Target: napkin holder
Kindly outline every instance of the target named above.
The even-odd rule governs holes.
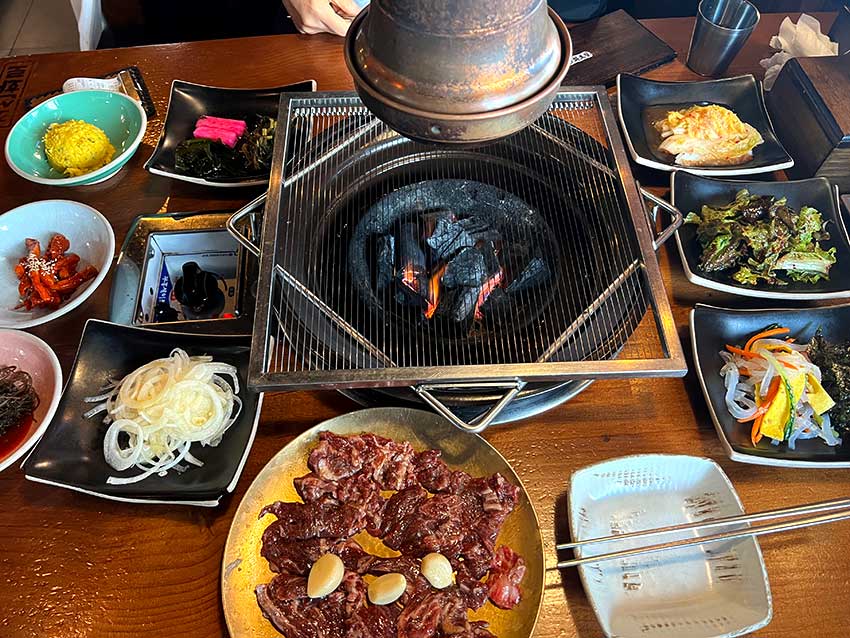
[[[817,176],[825,177],[838,186],[841,193],[850,193],[850,99],[850,53],[842,56],[795,58],[788,61],[779,74],[772,90],[767,93],[766,102],[774,127],[781,142],[795,161],[794,167],[786,171],[789,177],[795,179]]]

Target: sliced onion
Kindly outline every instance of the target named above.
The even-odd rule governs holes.
[[[131,477],[108,477],[109,484],[126,484],[141,481],[153,475],[164,475],[171,469],[188,469],[183,463],[199,466],[204,464],[190,453],[192,443],[216,446],[242,411],[237,372],[234,366],[214,361],[208,356],[190,356],[182,349],[175,349],[169,357],[153,361],[130,373],[107,393],[88,400],[103,402],[86,412],[87,417],[105,411],[104,422],[111,424],[104,438],[104,456],[108,464],[119,472],[136,466],[142,473]],[[123,448],[118,440],[123,432],[128,439]],[[227,381],[232,378],[233,388]]]
[[[127,419],[119,419],[112,423],[105,434],[103,446],[105,459],[110,466],[119,471],[128,469],[136,464],[141,454],[144,443],[144,429],[134,421]],[[119,444],[118,437],[123,432],[127,432],[129,439],[129,446],[122,449]]]

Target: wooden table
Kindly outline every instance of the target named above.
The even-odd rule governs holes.
[[[3,472],[0,482],[0,636],[53,638],[123,636],[208,638],[226,634],[219,596],[220,560],[230,521],[244,491],[269,458],[304,428],[357,407],[339,394],[314,392],[267,396],[257,439],[235,494],[217,509],[123,505],[29,482],[17,468]],[[747,508],[755,510],[835,497],[846,493],[848,473],[836,471],[780,470],[733,463],[725,459],[693,373],[682,379],[598,382],[570,403],[532,419],[491,429],[486,437],[505,454],[525,482],[540,517],[549,564],[555,564],[554,540],[567,538],[565,511],[569,474],[585,465],[629,453],[686,453],[718,459],[735,484]],[[4,162],[0,167],[0,211],[38,199],[71,198],[96,207],[112,221],[119,246],[133,217],[146,212],[236,208],[254,196],[254,191],[209,189],[148,175],[142,168],[159,135],[170,83],[175,78],[222,86],[273,86],[313,78],[321,90],[351,89],[351,81],[343,65],[341,40],[328,36],[285,36],[24,57],[31,66],[25,96],[57,88],[69,76],[98,76],[133,63],[141,67],[161,117],[151,120],[141,149],[118,176],[101,185],[69,189],[36,186],[14,175]],[[774,619],[759,637],[847,636],[845,592],[850,582],[850,528],[834,525],[762,540],[773,593]],[[602,635],[575,571],[550,571],[536,636],[594,638]],[[108,280],[88,302],[64,318],[32,331],[54,346],[67,374],[85,319],[107,317]],[[737,300],[692,286],[684,278],[677,254],[664,248],[660,262],[686,352],[688,312],[695,302],[742,304]],[[761,72],[756,62],[767,54],[769,37],[777,32],[782,16],[766,14],[730,72]],[[685,56],[691,29],[691,19],[647,20],[647,25]],[[653,78],[685,81],[695,77],[678,61],[651,72]],[[819,15],[827,31],[832,17]],[[9,129],[1,129],[1,143]]]

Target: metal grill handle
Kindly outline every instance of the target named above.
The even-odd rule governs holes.
[[[480,433],[487,429],[495,419],[526,385],[520,378],[510,382],[470,383],[450,384],[430,384],[420,385],[413,388],[419,396],[440,414],[458,428],[473,433]],[[487,388],[505,388],[509,391],[490,409],[469,423],[466,422],[453,413],[446,405],[433,395],[431,391],[465,389],[481,390]]]
[[[671,218],[670,224],[661,231],[655,234],[653,241],[653,248],[657,251],[674,233],[681,225],[683,221],[683,214],[674,206],[638,185],[641,195],[654,204],[652,211],[652,215],[646,214],[651,228],[655,229],[659,209],[664,209],[670,214]]]
[[[241,245],[253,255],[256,257],[260,257],[260,248],[255,244],[238,229],[237,224],[246,216],[254,213],[255,210],[263,206],[267,197],[267,192],[262,194],[241,208],[229,217],[226,223],[226,229],[237,241]]]

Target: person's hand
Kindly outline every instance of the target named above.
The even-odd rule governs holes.
[[[282,0],[296,27],[301,32],[307,34],[314,34],[327,32],[345,36],[352,19],[361,11],[359,5],[353,0]]]

